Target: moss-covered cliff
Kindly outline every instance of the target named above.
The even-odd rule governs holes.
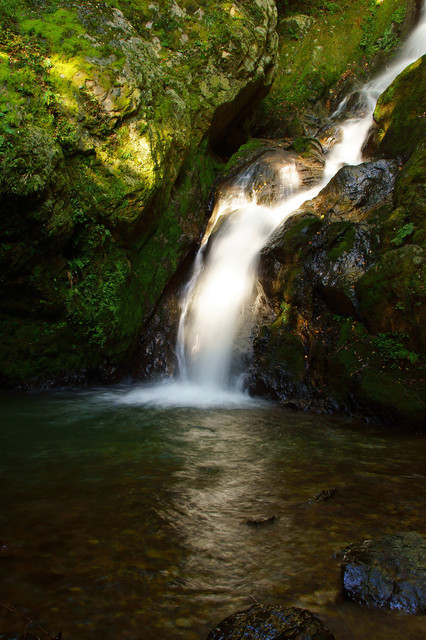
[[[249,388],[255,393],[269,395],[285,403],[301,408],[359,414],[389,424],[421,428],[426,414],[424,373],[425,367],[425,284],[424,263],[425,237],[424,144],[425,128],[423,98],[425,84],[424,61],[420,59],[405,70],[380,97],[374,116],[375,124],[365,147],[365,164],[343,167],[331,182],[316,198],[278,229],[261,255],[260,278],[265,296],[255,325],[253,357],[248,378]],[[232,156],[226,167],[224,183],[240,169],[272,152],[295,161],[306,185],[319,181],[325,156],[340,137],[339,128],[329,120],[330,110],[334,109],[329,90],[319,89],[311,102],[300,96],[300,103],[282,109],[275,119],[264,120],[263,138],[253,137]],[[174,334],[166,317],[175,317],[177,306],[169,294],[146,334],[144,366],[146,372],[173,369],[173,358],[164,336]],[[376,45],[365,49],[359,32],[346,63],[350,68],[331,89],[336,96],[348,81],[353,92],[341,117],[363,111],[355,89],[362,84],[369,69],[384,60]],[[262,125],[261,112],[268,114],[276,98],[286,102],[289,90],[278,70],[272,90],[248,124],[257,132]],[[264,176],[275,173],[266,167],[260,175],[260,196],[273,194],[275,185],[264,185]],[[338,41],[349,29],[351,11],[344,11]],[[379,10],[391,20],[396,4],[383,2]],[[300,61],[297,55],[288,61],[294,78]],[[414,15],[415,3],[399,3],[409,16]],[[316,7],[315,20],[330,19]],[[362,53],[359,64],[352,63],[357,49]],[[371,22],[369,10],[358,19]],[[304,46],[303,33],[297,41],[299,48]],[[398,33],[402,23],[396,22],[392,28]],[[325,65],[329,62],[327,53],[320,63]],[[317,62],[305,60],[305,67]],[[306,34],[312,48],[311,33]]]
[[[0,38],[0,291],[2,338],[0,348],[0,380],[5,384],[20,385],[72,379],[100,369],[109,377],[134,349],[140,327],[153,308],[166,283],[198,237],[205,218],[200,202],[206,198],[219,166],[210,149],[225,144],[230,126],[256,97],[264,94],[271,81],[276,50],[276,9],[272,0],[192,3],[188,0],[159,2],[118,0],[114,2],[38,0],[22,2],[3,0],[0,4],[1,33]]]

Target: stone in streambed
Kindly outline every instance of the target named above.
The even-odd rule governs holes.
[[[325,502],[329,500],[335,496],[337,492],[337,488],[330,488],[332,489],[328,489],[322,490],[314,496],[308,500],[308,504],[316,503]]]
[[[398,610],[408,613],[423,613],[426,608],[426,542],[424,537],[414,532],[401,532],[349,545],[344,551],[342,566],[343,591],[351,600],[371,607]]]
[[[221,622],[215,629],[211,631],[206,640],[239,640],[243,638],[250,638],[250,640],[333,640],[334,637],[317,616],[305,609],[257,604],[248,609],[233,614]]]
[[[271,524],[277,521],[277,517],[273,515],[268,517],[263,517],[255,519],[248,519],[246,522],[247,525],[254,527],[259,527],[267,524]]]

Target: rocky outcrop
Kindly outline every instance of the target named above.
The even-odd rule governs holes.
[[[254,356],[249,385],[253,392],[266,394],[300,408],[356,413],[400,427],[424,428],[426,411],[424,374],[425,330],[424,252],[425,248],[425,194],[423,181],[425,161],[423,104],[417,91],[424,86],[424,62],[422,58],[402,72],[379,98],[374,117],[376,121],[366,147],[370,160],[360,165],[343,167],[315,199],[305,204],[301,210],[276,230],[261,255],[260,280],[266,295],[268,311],[273,314],[270,323],[258,322],[254,335]],[[336,140],[334,131],[324,129],[322,140],[326,148]]]
[[[298,407],[350,413],[356,412],[400,426],[422,427],[425,413],[423,376],[424,324],[423,320],[424,294],[422,287],[422,248],[411,243],[412,234],[400,239],[393,224],[402,213],[394,208],[394,187],[403,176],[394,161],[379,160],[366,163],[357,167],[344,167],[318,196],[276,230],[261,255],[260,278],[273,319],[267,324],[258,323],[255,333],[253,365],[250,376],[250,387],[254,393],[268,394],[275,398]]]
[[[232,203],[227,215],[223,210],[219,220],[213,213],[207,227],[208,240],[203,251],[203,260],[207,261],[212,245],[233,212],[232,201],[228,199],[234,193],[252,199],[260,205],[273,206],[290,194],[287,176],[283,177],[283,170],[297,171],[302,185],[308,187],[320,181],[323,173],[324,161],[322,147],[317,141],[309,139],[298,139],[291,145],[256,139],[251,139],[230,158],[225,169],[217,180],[212,191],[212,207],[221,206],[222,201]],[[185,285],[190,280],[191,266],[188,261],[172,281],[157,305],[154,313],[145,326],[137,352],[135,373],[147,377],[169,375],[177,372],[176,343],[182,298]],[[239,330],[233,346],[233,362],[238,370],[245,364],[250,337],[251,317],[256,314],[259,322],[263,312],[257,307],[263,297],[260,288],[257,294],[258,302],[254,301],[250,308],[246,310],[246,318]],[[266,315],[269,319],[271,315],[267,310]]]
[[[227,147],[235,125],[254,101],[266,93],[272,80],[277,41],[275,3],[271,0],[225,4],[204,1],[202,8],[184,0],[180,2],[123,3],[122,11],[109,3],[87,2],[80,6],[56,2],[54,11],[24,9],[18,19],[2,13],[0,83],[0,263],[2,267],[0,290],[2,336],[0,382],[13,385],[41,384],[56,380],[83,380],[96,371],[106,378],[114,378],[135,348],[140,330],[181,261],[193,249],[205,221],[204,202],[222,162],[209,151]]]
[[[420,535],[413,532],[401,532],[376,539],[367,540],[349,545],[344,551],[342,566],[342,574],[343,588],[345,595],[352,600],[361,604],[377,608],[387,608],[413,614],[424,613],[426,606],[426,576],[425,572],[426,554],[426,540]]]
[[[251,640],[333,640],[334,637],[317,616],[305,609],[256,604],[249,609],[233,614],[221,622],[215,629],[211,631],[206,640],[238,640],[244,637],[250,637]]]

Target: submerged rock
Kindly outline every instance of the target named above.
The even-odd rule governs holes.
[[[344,551],[342,567],[343,592],[352,600],[365,605],[378,608],[386,608],[402,611],[406,613],[423,613],[426,609],[426,541],[424,537],[414,532],[402,532],[377,538],[349,545]]]
[[[337,492],[337,488],[333,488],[331,489],[326,489],[319,492],[314,496],[308,500],[308,504],[318,503],[323,502],[325,502],[329,500],[335,496]]]
[[[247,525],[255,527],[260,527],[268,524],[272,524],[276,522],[277,518],[273,514],[272,516],[259,518],[255,519],[248,519],[246,522]]]
[[[209,634],[206,640],[239,640],[243,638],[250,638],[250,640],[333,640],[334,637],[317,616],[308,610],[297,608],[287,608],[279,606],[257,604],[248,609],[235,613],[224,620]]]

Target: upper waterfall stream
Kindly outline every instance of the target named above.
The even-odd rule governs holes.
[[[259,253],[276,227],[284,221],[305,202],[317,196],[343,165],[356,165],[362,162],[362,148],[372,123],[372,117],[378,97],[405,68],[426,52],[426,33],[425,8],[423,7],[420,21],[407,40],[396,59],[377,77],[365,85],[359,92],[363,105],[363,116],[341,121],[347,97],[331,117],[341,129],[341,141],[335,145],[327,155],[322,180],[312,188],[303,189],[294,162],[277,168],[276,179],[279,193],[270,206],[258,201],[256,190],[251,188],[256,164],[244,169],[227,190],[222,190],[196,259],[192,275],[185,290],[176,348],[179,370],[179,380],[145,386],[121,396],[121,401],[176,406],[203,406],[239,404],[253,401],[243,391],[243,375],[240,354],[235,355],[235,342],[250,312],[255,314],[256,298],[256,270]]]

